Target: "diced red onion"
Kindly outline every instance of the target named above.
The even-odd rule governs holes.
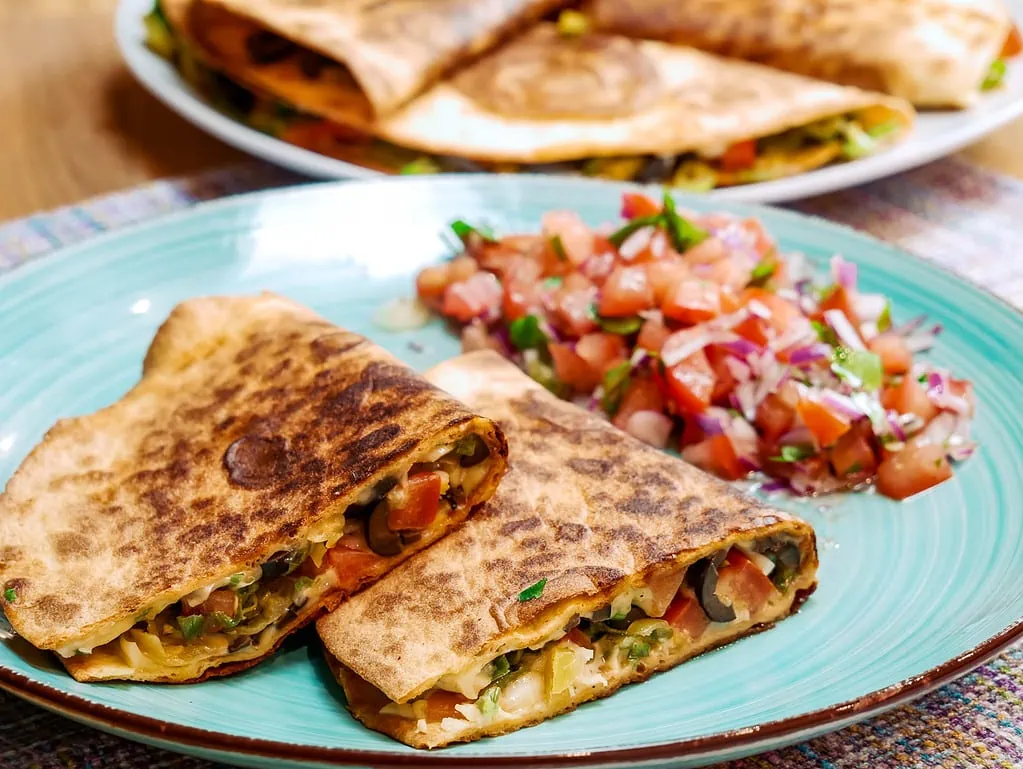
[[[644,227],[629,236],[619,248],[619,254],[624,261],[631,261],[636,257],[645,249],[650,246],[653,236],[656,231],[653,227]]]
[[[813,443],[813,434],[805,425],[801,425],[792,429],[781,436],[778,441],[780,445],[804,445]]]
[[[824,316],[825,320],[845,346],[855,350],[865,351],[866,349],[858,333],[841,310],[833,309],[824,312]]]
[[[892,411],[886,411],[886,417],[887,423],[893,436],[899,441],[903,442],[907,440],[907,435],[897,418],[897,414]]]
[[[740,383],[749,381],[752,376],[749,366],[737,359],[729,356],[724,358],[724,364],[733,377]]]
[[[760,301],[755,299],[748,302],[746,306],[750,313],[762,319],[768,320],[772,317],[770,309]]]
[[[805,297],[809,297],[812,293],[813,285],[812,281],[808,278],[797,280],[794,287],[798,294]]]
[[[908,350],[913,353],[923,352],[932,348],[936,340],[932,334],[925,332],[922,332],[905,337],[905,343]]]
[[[797,346],[802,346],[810,343],[817,338],[816,333],[813,328],[809,323],[801,322],[796,322],[783,334],[775,339],[770,343],[770,347],[776,351],[782,351]]]
[[[751,380],[738,385],[733,392],[736,399],[736,406],[746,419],[753,421],[755,418],[757,405],[756,396],[757,383]]]
[[[832,349],[829,345],[822,343],[817,343],[796,349],[789,356],[790,363],[798,366],[830,358]]]
[[[650,357],[648,351],[643,348],[636,348],[636,349],[630,358],[630,369],[633,370],[637,369],[643,366]]]
[[[908,336],[919,329],[926,321],[926,315],[919,315],[903,324],[891,328],[890,332],[903,337]]]
[[[735,355],[745,358],[752,354],[760,352],[761,348],[753,342],[743,338],[739,338],[729,342],[720,344],[720,346]]]
[[[714,328],[706,324],[702,326],[695,326],[676,333],[667,339],[661,351],[661,357],[666,367],[670,368],[711,344],[724,344],[735,340],[736,335],[727,330]]]
[[[888,305],[888,300],[883,294],[860,294],[855,297],[854,304],[854,309],[856,314],[862,321],[871,323],[876,327],[877,320],[881,317]]]
[[[724,434],[725,428],[720,419],[708,414],[702,413],[696,415],[696,421],[701,430],[708,436],[714,436]]]
[[[768,493],[774,493],[788,490],[789,486],[787,482],[775,479],[769,481],[762,484],[759,488],[761,492]]]
[[[626,424],[626,432],[649,445],[662,449],[666,447],[673,427],[672,420],[662,412],[651,410],[640,410],[630,415]]]
[[[658,309],[648,309],[644,310],[641,310],[638,314],[641,318],[663,324],[664,321],[662,312]]]
[[[849,398],[834,391],[826,390],[820,395],[820,400],[822,404],[847,417],[855,419],[865,416],[864,412]]]
[[[950,413],[941,413],[929,422],[921,433],[915,436],[913,440],[915,445],[920,446],[931,444],[945,444],[952,435],[956,427],[956,416]]]
[[[832,273],[836,283],[849,290],[855,290],[857,281],[857,268],[855,264],[847,261],[839,255],[834,255],[831,260],[831,265]]]

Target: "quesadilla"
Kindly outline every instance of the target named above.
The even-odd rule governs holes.
[[[913,109],[902,100],[803,78],[756,65],[719,58],[690,48],[603,34],[566,35],[553,23],[541,24],[433,86],[404,107],[385,116],[373,116],[350,80],[305,74],[300,53],[260,66],[250,60],[236,19],[220,25],[198,3],[192,16],[190,33],[205,62],[230,76],[231,88],[247,87],[241,118],[294,144],[386,172],[511,171],[556,173],[667,183],[696,191],[786,177],[835,162],[876,153],[904,138],[912,127]]]
[[[511,446],[510,469],[494,497],[463,527],[319,621],[317,627],[356,719],[413,747],[430,748],[500,734],[537,723],[678,664],[695,655],[767,627],[793,612],[815,588],[817,560],[814,532],[808,524],[755,501],[677,459],[632,438],[597,417],[553,396],[491,350],[448,361],[427,374],[428,379],[501,422]]]
[[[94,414],[58,421],[12,476],[0,501],[0,577],[5,615],[18,634],[40,649],[55,650],[76,680],[195,681],[244,669],[264,659],[291,633],[461,523],[475,505],[490,497],[505,467],[506,445],[499,428],[438,389],[366,339],[339,328],[283,297],[197,298],[179,305],[159,330],[146,356],[141,381],[116,403]]]
[[[587,12],[595,27],[604,31],[689,45],[711,52],[754,61],[812,77],[896,95],[923,107],[963,107],[971,105],[983,88],[994,87],[1004,73],[1003,56],[1018,53],[1019,39],[1003,0],[929,0],[922,2],[890,0],[868,3],[851,3],[841,0],[590,0]]]

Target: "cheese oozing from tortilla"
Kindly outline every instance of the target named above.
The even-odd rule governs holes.
[[[255,659],[269,653],[280,636],[318,611],[324,598],[339,591],[350,593],[391,568],[406,550],[423,547],[443,535],[454,512],[462,512],[472,493],[489,474],[494,460],[481,437],[470,433],[455,444],[436,447],[416,456],[387,481],[368,488],[343,514],[326,520],[288,548],[280,550],[263,564],[224,575],[175,601],[149,607],[138,615],[135,622],[111,634],[111,629],[57,651],[66,658],[88,654],[102,663],[138,671],[177,668],[195,670],[197,674],[212,665]],[[401,509],[409,503],[409,475],[432,472],[440,477],[440,500],[436,518],[423,529],[392,532],[387,524],[390,510]],[[335,547],[342,551],[338,567],[328,553]],[[230,613],[218,610],[225,606],[234,608]]]
[[[757,601],[730,587],[719,599],[735,613],[731,621],[713,621],[702,612],[693,579],[686,579],[693,564],[627,587],[612,596],[604,607],[580,614],[568,628],[563,627],[523,649],[507,652],[481,666],[477,661],[462,670],[441,677],[432,688],[411,702],[384,704],[379,714],[414,720],[420,733],[439,725],[445,736],[455,740],[460,733],[485,727],[500,732],[502,724],[519,724],[537,718],[543,718],[606,692],[635,674],[661,669],[734,638],[756,626],[773,622],[788,612],[798,592],[812,587],[815,578],[812,571],[804,571],[805,557],[803,550],[797,564],[779,562],[778,550],[797,543],[775,537],[769,550],[766,542],[734,545],[750,561],[746,568],[756,568],[773,587]],[[695,622],[682,619],[666,610],[678,602],[700,613]],[[442,696],[447,707],[431,708],[431,697]],[[438,719],[436,713],[450,711]],[[667,599],[663,586],[669,585]]]

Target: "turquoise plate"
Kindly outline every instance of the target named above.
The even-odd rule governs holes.
[[[982,448],[948,483],[901,504],[868,494],[848,497],[831,506],[782,502],[815,524],[821,545],[820,588],[799,614],[771,631],[712,653],[534,728],[434,753],[418,752],[365,729],[348,716],[316,646],[305,634],[266,664],[229,679],[182,687],[77,684],[48,656],[33,652],[16,640],[0,645],[0,685],[37,704],[123,736],[209,758],[252,766],[625,766],[690,766],[774,748],[832,730],[928,691],[976,666],[1023,634],[1023,453],[1023,357],[1012,353],[1023,338],[1023,318],[1009,307],[934,267],[851,231],[787,212],[685,200],[694,210],[718,206],[761,217],[787,248],[803,251],[820,266],[837,251],[858,263],[864,288],[890,294],[900,320],[923,312],[946,327],[932,358],[975,381],[980,405],[975,427]],[[137,379],[143,354],[158,325],[177,302],[195,295],[273,290],[308,304],[332,320],[369,336],[421,370],[458,352],[458,344],[439,321],[407,334],[375,329],[370,316],[386,299],[410,294],[415,270],[450,253],[441,232],[456,217],[491,223],[504,230],[535,230],[544,210],[572,206],[593,225],[615,219],[623,186],[573,180],[446,177],[309,187],[224,201],[96,240],[15,272],[0,282],[0,478],[6,478],[57,417],[87,413],[118,399]]]

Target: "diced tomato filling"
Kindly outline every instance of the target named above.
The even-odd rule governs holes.
[[[626,359],[628,351],[622,337],[615,334],[597,332],[586,335],[580,338],[576,345],[575,354],[602,376],[609,369],[621,363]]]
[[[906,374],[897,386],[884,390],[881,395],[881,404],[902,414],[914,414],[921,418],[925,423],[936,417],[940,410],[932,403],[925,388],[914,376]]]
[[[651,378],[637,378],[632,381],[624,393],[613,421],[616,426],[624,430],[631,415],[639,411],[649,410],[659,412],[664,412],[664,397],[658,385]]]
[[[649,282],[653,292],[653,301],[655,305],[661,306],[670,298],[677,287],[690,276],[690,269],[681,257],[673,256],[652,261],[645,265]]]
[[[554,295],[551,321],[561,332],[575,337],[579,337],[598,328],[592,312],[592,306],[597,292],[593,287],[574,290],[563,286]]]
[[[757,407],[755,422],[765,441],[773,443],[793,427],[797,411],[777,394],[771,393]]]
[[[907,373],[912,368],[913,358],[912,353],[903,338],[895,334],[889,333],[884,333],[869,341],[867,346],[870,351],[878,355],[881,359],[883,369],[886,374],[898,375]]]
[[[734,447],[728,437],[722,434],[706,438],[699,442],[684,447],[682,453],[683,459],[710,473],[727,480],[735,480],[745,477],[750,472],[739,461]]]
[[[717,594],[724,600],[730,599],[732,606],[742,605],[752,614],[758,612],[777,591],[770,579],[738,548],[731,548],[723,565],[719,570]]]
[[[778,295],[761,288],[752,287],[743,291],[739,298],[740,305],[749,309],[752,302],[756,302],[754,310],[766,309],[766,319],[751,310],[751,316],[735,327],[736,333],[760,346],[765,346],[774,338],[779,338],[797,323],[806,322],[797,307]]]
[[[415,475],[410,475],[407,482],[407,500],[405,506],[398,508],[391,507],[388,512],[388,526],[393,531],[419,531],[425,529],[436,520],[439,508],[442,480],[440,473],[434,472],[426,472]]]
[[[670,329],[659,319],[654,318],[644,321],[637,339],[637,347],[655,353],[660,353],[665,342],[672,333]]]
[[[719,160],[720,167],[725,171],[739,171],[751,168],[755,164],[757,156],[757,147],[755,138],[743,141],[737,142],[729,146]]]
[[[496,276],[488,272],[478,272],[464,281],[449,284],[445,290],[442,310],[445,315],[461,322],[468,322],[489,312],[497,310],[501,303],[503,290]]]
[[[901,500],[930,488],[952,477],[952,471],[946,457],[944,448],[936,443],[923,446],[909,445],[900,451],[892,452],[881,462],[877,472],[877,487],[879,492],[891,498]]]
[[[873,475],[878,466],[878,462],[872,445],[873,435],[869,421],[861,420],[851,429],[839,438],[829,453],[831,464],[837,476],[866,474]]]
[[[577,627],[571,629],[565,636],[566,640],[578,646],[585,648],[593,648],[593,644],[590,638]]]
[[[836,285],[827,297],[820,303],[820,311],[834,310],[838,310],[842,312],[852,325],[854,329],[859,329],[861,322],[855,308],[855,297],[853,292],[840,285]]]
[[[556,375],[559,381],[578,392],[585,393],[591,392],[602,382],[602,374],[574,351],[570,345],[563,343],[549,343],[548,348],[551,355]]]
[[[1015,23],[1013,23],[1004,42],[999,58],[1012,58],[1018,55],[1023,49],[1023,40],[1021,37],[1019,29]]]
[[[327,552],[327,560],[337,576],[341,588],[345,590],[355,589],[367,572],[375,567],[382,561],[382,557],[368,550],[352,549],[345,544],[340,543]]]
[[[465,718],[455,707],[470,701],[459,693],[436,689],[426,698],[426,720],[430,722],[438,722],[445,718]]]
[[[714,374],[715,381],[711,396],[711,402],[725,406],[729,406],[729,398],[737,385],[738,381],[726,361],[731,355],[726,349],[716,345],[711,345],[705,348],[705,353]]]
[[[669,606],[663,617],[671,626],[683,632],[693,641],[698,640],[706,630],[711,622],[696,599],[679,593]]]

